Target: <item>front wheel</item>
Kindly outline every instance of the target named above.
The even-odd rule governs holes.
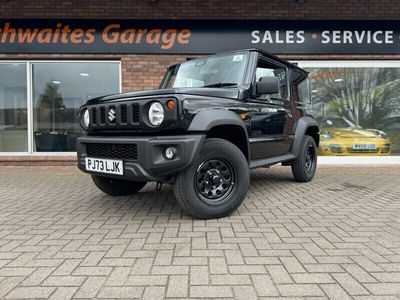
[[[206,140],[196,161],[187,169],[178,175],[174,187],[174,192],[178,202],[185,211],[196,218],[204,219],[219,218],[229,215],[240,206],[246,196],[249,184],[250,175],[248,163],[242,152],[233,144],[225,140],[213,138]]]
[[[307,182],[311,180],[314,176],[316,171],[317,163],[317,148],[316,144],[314,140],[311,136],[305,135],[302,141],[299,151],[299,155],[296,160],[292,164],[292,172],[294,177],[296,181],[301,182]]]
[[[94,183],[100,190],[109,195],[114,196],[124,196],[134,194],[141,190],[146,184],[146,182],[140,182],[130,181],[118,179],[110,178],[94,175],[92,175],[92,179]]]

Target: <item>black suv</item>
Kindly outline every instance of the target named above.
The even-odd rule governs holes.
[[[150,181],[173,184],[176,199],[185,211],[195,217],[205,219],[227,216],[240,206],[248,190],[250,169],[281,163],[291,167],[296,180],[302,182],[312,180],[316,169],[319,129],[317,123],[309,114],[310,94],[306,71],[286,61],[259,50],[251,49],[219,54],[192,60],[169,67],[159,89],[111,95],[89,100],[80,110],[81,124],[87,134],[77,140],[78,165],[81,170],[90,174],[97,187],[105,193],[115,196],[135,194]]]

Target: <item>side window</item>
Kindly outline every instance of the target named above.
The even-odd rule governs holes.
[[[303,103],[304,103],[306,109],[311,109],[311,103],[312,105],[311,98],[310,87],[308,78],[299,83],[298,87],[299,101]]]
[[[258,98],[266,99],[272,97],[284,99],[288,99],[288,88],[287,83],[286,70],[284,67],[275,65],[261,58],[258,62],[256,70],[256,82],[258,82],[261,78],[266,76],[275,77],[279,78],[279,93],[275,95],[262,95]]]

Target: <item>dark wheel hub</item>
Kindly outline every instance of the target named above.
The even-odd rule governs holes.
[[[305,164],[306,170],[308,173],[312,172],[314,166],[315,160],[315,150],[313,146],[311,145],[309,145],[307,149],[306,154]]]
[[[197,193],[202,196],[203,201],[209,204],[218,204],[222,201],[229,195],[232,190],[234,185],[235,175],[232,167],[230,163],[222,159],[213,159],[202,163],[198,168],[196,173],[195,180],[195,185]]]

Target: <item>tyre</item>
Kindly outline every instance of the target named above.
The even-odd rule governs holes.
[[[212,138],[205,141],[198,157],[190,167],[178,175],[174,187],[174,193],[178,202],[187,213],[197,218],[204,219],[220,218],[229,215],[239,207],[243,201],[247,193],[250,177],[249,165],[243,153],[233,144],[225,140]]]
[[[294,177],[296,181],[301,182],[307,182],[311,180],[314,176],[316,170],[317,164],[317,149],[316,144],[314,140],[311,136],[305,135],[301,143],[299,151],[299,155],[297,159],[292,163],[292,172]]]
[[[109,195],[114,196],[124,196],[134,194],[141,190],[146,184],[146,182],[140,182],[130,181],[118,179],[110,178],[94,175],[92,175],[92,179],[94,183],[100,190]]]

